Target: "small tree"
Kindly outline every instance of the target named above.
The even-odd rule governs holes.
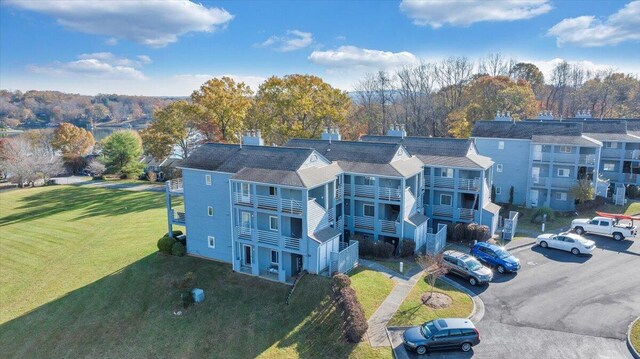
[[[446,274],[449,270],[449,266],[445,263],[443,257],[443,253],[439,253],[435,254],[431,254],[421,255],[417,257],[416,261],[418,264],[426,274],[426,280],[430,287],[430,291],[429,298],[433,295],[435,284],[439,278]]]
[[[99,161],[94,159],[89,164],[86,169],[87,170],[91,173],[93,177],[100,177],[105,173],[106,169],[105,165]]]
[[[513,205],[514,199],[514,186],[511,186],[509,192],[509,205]]]
[[[496,192],[495,185],[492,185],[491,188],[491,195],[490,193],[491,198],[491,202],[494,202],[495,204],[496,196]]]
[[[118,131],[105,138],[102,142],[103,153],[107,170],[110,173],[121,173],[129,177],[134,177],[137,173],[138,177],[143,171],[143,165],[138,161],[142,153],[142,142],[140,137],[135,131]]]
[[[76,173],[81,167],[84,161],[83,156],[88,154],[91,150],[95,143],[94,137],[90,132],[69,123],[63,123],[55,130],[53,140],[51,144],[54,149],[61,151],[65,165],[68,166],[72,173]]]
[[[592,185],[590,180],[585,178],[579,180],[575,186],[571,188],[571,192],[575,199],[580,203],[593,199],[595,195],[595,191]]]

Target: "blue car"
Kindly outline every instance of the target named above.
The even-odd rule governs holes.
[[[519,270],[521,266],[519,260],[503,248],[486,242],[480,242],[475,244],[470,253],[479,260],[488,266],[496,268],[498,272],[502,274],[506,272],[515,272]]]

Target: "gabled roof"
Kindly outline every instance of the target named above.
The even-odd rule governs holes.
[[[390,143],[371,143],[352,141],[335,141],[308,139],[292,139],[287,142],[286,146],[295,147],[312,148],[329,160],[337,162],[343,170],[347,172],[397,177],[409,177],[421,171],[422,171],[422,163],[417,157],[410,157],[403,159],[396,159],[396,155],[400,148],[404,148],[400,144]]]
[[[430,166],[457,167],[463,168],[484,169],[491,167],[493,163],[491,159],[487,157],[479,155],[472,140],[468,139],[441,138],[421,137],[405,137],[369,135],[361,136],[361,141],[382,143],[383,142],[392,142],[402,144],[412,154],[418,157],[425,165]]]
[[[189,157],[181,163],[181,167],[195,169],[215,171],[233,174],[232,179],[299,187],[311,187],[331,180],[341,170],[335,166],[330,164],[319,167],[304,167],[306,160],[315,152],[311,148],[298,148],[238,145],[234,144],[208,143],[196,148]]]
[[[590,137],[585,135],[581,136],[567,136],[545,135],[532,135],[532,142],[538,144],[560,144],[578,146],[602,146],[602,143]]]

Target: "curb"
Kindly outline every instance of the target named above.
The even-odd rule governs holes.
[[[519,244],[515,246],[511,247],[507,247],[507,250],[511,251],[512,250],[518,249],[529,246],[533,245],[537,242],[534,240],[532,241],[528,241],[525,243]]]
[[[441,277],[440,279],[448,284],[470,296],[472,300],[473,305],[473,309],[471,313],[467,318],[471,320],[475,323],[481,321],[484,316],[485,312],[485,308],[484,303],[480,297],[476,294],[464,287],[450,279],[445,277]]]
[[[632,356],[636,359],[640,359],[640,354],[633,346],[631,342],[631,332],[633,327],[635,323],[640,323],[640,316],[633,321],[631,323],[628,328],[627,335],[627,346],[629,349]]]

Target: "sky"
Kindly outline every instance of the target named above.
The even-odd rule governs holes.
[[[334,87],[350,91],[364,74],[381,70],[392,71],[402,66],[439,61],[451,56],[465,56],[475,60],[492,53],[500,53],[506,57],[536,64],[547,76],[555,63],[565,60],[595,70],[613,69],[640,75],[640,1],[472,0],[335,1],[205,1],[105,0],[1,0],[0,5],[0,88],[15,90],[54,90],[91,95],[102,93],[160,96],[187,96],[211,77],[228,76],[246,83],[255,90],[267,77],[298,73],[318,75]]]

